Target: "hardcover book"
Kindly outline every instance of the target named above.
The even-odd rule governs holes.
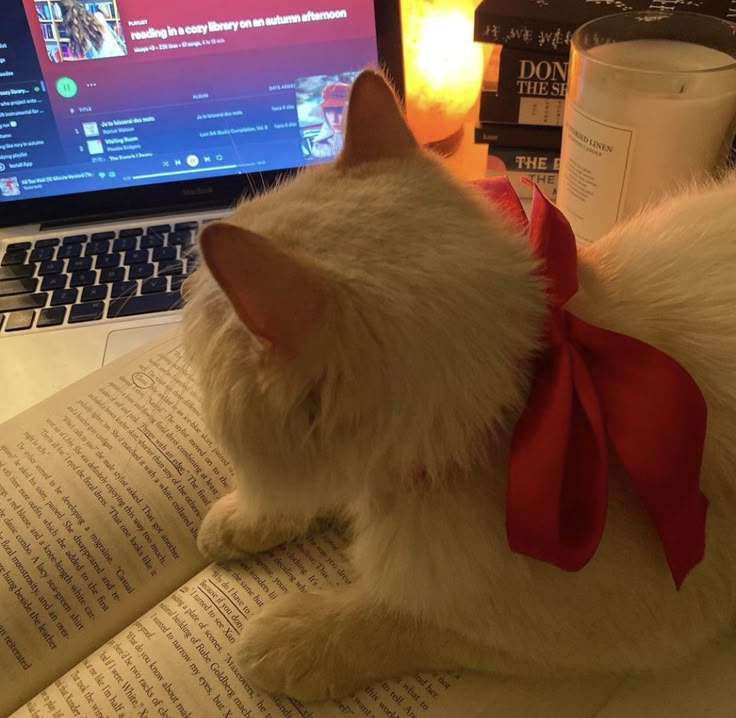
[[[559,152],[539,150],[532,148],[515,148],[489,147],[486,168],[486,177],[501,176],[506,176],[521,199],[529,199],[532,195],[531,189],[523,180],[527,179],[537,184],[553,201],[556,199],[560,158]]]
[[[482,122],[475,129],[475,142],[481,144],[489,144],[495,147],[526,147],[559,151],[561,146],[562,128],[558,126],[543,126]]]
[[[532,189],[526,184],[526,180],[534,182],[554,203],[556,199],[558,183],[558,173],[554,172],[523,172],[500,169],[494,166],[489,166],[486,171],[486,177],[494,177],[505,176],[509,181],[520,199],[527,200],[532,198]]]
[[[542,50],[563,54],[569,53],[570,38],[575,29],[586,22],[602,16],[619,12],[648,10],[661,12],[682,11],[696,12],[736,21],[736,0],[565,0],[565,2],[545,0],[485,0],[475,9],[474,38],[477,42],[502,44],[506,46]]]
[[[516,95],[534,97],[565,98],[567,90],[569,59],[553,53],[507,47],[503,47],[500,54],[497,87],[498,95],[511,96]]]
[[[482,91],[481,96],[479,115],[481,123],[510,123],[543,126],[561,126],[563,122],[564,108],[564,99],[544,97],[528,97],[517,95],[504,95],[488,91]]]
[[[558,172],[560,165],[560,152],[533,148],[509,147],[489,147],[488,152],[489,162],[493,157],[492,164],[502,163],[504,168],[510,171],[549,172]]]

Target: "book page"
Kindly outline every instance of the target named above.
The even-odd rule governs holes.
[[[233,645],[247,620],[265,605],[286,593],[351,582],[350,569],[343,552],[345,541],[336,531],[327,529],[239,563],[209,566],[20,709],[12,718],[36,718],[42,716],[139,716],[251,718],[336,718],[341,715],[371,718],[446,718],[477,715],[488,696],[478,689],[480,677],[453,675],[416,675],[381,682],[342,700],[306,705],[283,696],[260,695],[239,672]]]
[[[7,715],[207,565],[195,548],[196,532],[209,504],[229,489],[229,465],[203,431],[194,383],[183,356],[178,330],[164,340],[122,358],[0,426],[0,706],[0,715]]]

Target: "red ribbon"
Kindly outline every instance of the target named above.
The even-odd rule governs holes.
[[[705,437],[707,408],[700,389],[684,368],[663,352],[636,339],[590,325],[563,308],[578,290],[575,237],[566,219],[535,185],[529,222],[514,190],[505,178],[492,178],[475,184],[528,230],[531,243],[548,283],[549,312],[546,327],[547,347],[538,359],[528,401],[513,433],[509,462],[506,509],[507,536],[511,549],[571,571],[581,570],[594,555],[604,530],[607,504],[608,449],[614,451],[642,501],[659,536],[675,584],[679,588],[690,570],[704,558],[707,502],[698,485]]]

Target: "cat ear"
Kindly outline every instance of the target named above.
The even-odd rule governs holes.
[[[202,255],[213,276],[225,293],[240,319],[253,335],[267,348],[292,354],[299,350],[321,317],[326,301],[326,288],[315,271],[279,249],[263,236],[225,222],[215,222],[206,226],[199,239]]]
[[[394,92],[381,75],[373,70],[364,70],[353,83],[348,105],[344,147],[337,161],[343,167],[355,166],[367,162],[383,159],[396,159],[409,156],[417,151],[419,147],[406,123]]]

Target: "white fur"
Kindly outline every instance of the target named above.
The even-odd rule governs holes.
[[[668,352],[689,370],[706,396],[710,415],[701,484],[710,501],[705,559],[676,592],[655,533],[625,476],[613,466],[606,532],[594,558],[580,573],[569,573],[509,551],[504,524],[506,459],[509,436],[525,400],[532,358],[540,340],[545,297],[524,237],[470,188],[457,185],[428,155],[345,168],[333,165],[312,169],[266,195],[240,204],[228,221],[263,235],[318,271],[333,293],[329,308],[300,357],[276,358],[251,337],[204,266],[188,285],[185,319],[186,346],[204,389],[204,409],[209,427],[235,464],[242,502],[228,497],[214,506],[200,530],[200,546],[213,559],[265,548],[301,531],[318,515],[344,510],[355,522],[352,556],[359,579],[351,588],[281,598],[248,623],[239,646],[243,674],[264,689],[309,700],[341,695],[381,677],[426,669],[472,668],[506,673],[553,674],[574,671],[624,671],[657,669],[690,654],[734,626],[736,598],[736,181],[690,190],[618,228],[579,255],[581,289],[569,308],[587,321],[642,339]],[[419,464],[427,467],[427,480],[416,479]]]

